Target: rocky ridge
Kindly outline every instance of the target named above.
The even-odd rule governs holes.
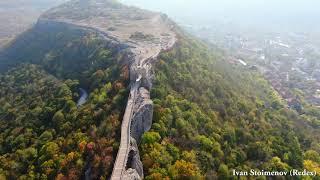
[[[62,24],[74,26],[89,31],[93,31],[100,34],[106,41],[112,41],[114,45],[120,47],[120,50],[125,49],[127,54],[127,63],[130,64],[130,85],[131,89],[122,123],[120,146],[111,179],[143,179],[143,169],[138,150],[137,143],[139,143],[141,135],[150,129],[152,124],[153,104],[149,92],[152,87],[152,80],[153,76],[152,69],[152,63],[162,51],[167,50],[174,46],[176,40],[176,35],[173,29],[174,25],[165,15],[123,5],[113,0],[73,0],[46,12],[40,18],[37,24]]]

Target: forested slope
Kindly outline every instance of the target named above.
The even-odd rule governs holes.
[[[26,62],[40,65],[56,77],[65,79],[67,78],[78,79],[86,85],[92,80],[91,76],[96,72],[102,68],[108,67],[107,75],[116,79],[117,73],[120,73],[120,66],[124,65],[122,55],[117,48],[112,43],[107,41],[100,35],[98,33],[67,24],[61,23],[43,23],[39,22],[35,27],[27,31],[22,34],[6,48],[0,51],[0,70],[4,71],[15,65]]]
[[[19,37],[2,52],[1,67],[3,72],[0,76],[0,140],[0,176],[12,179],[49,179],[62,178],[75,179],[84,178],[86,174],[92,178],[108,177],[111,173],[119,142],[121,121],[128,94],[128,85],[129,73],[127,63],[123,62],[122,53],[118,53],[119,49],[114,49],[110,43],[96,33],[72,28],[61,25],[49,26],[36,26]],[[76,103],[79,98],[79,88],[85,88],[89,93],[89,98],[83,106],[77,107]]]
[[[23,34],[0,52],[0,179],[82,179],[86,177],[93,179],[104,179],[110,176],[115,156],[119,145],[120,135],[120,126],[128,95],[129,69],[128,55],[120,44],[116,45],[104,35],[89,28],[75,26],[65,23],[45,23],[39,22],[36,26]],[[210,49],[204,44],[177,30],[178,41],[174,48],[161,54],[154,65],[155,78],[151,94],[154,104],[154,116],[152,130],[144,134],[139,145],[146,179],[199,179],[204,178],[237,179],[231,173],[232,169],[243,170],[257,169],[285,171],[295,168],[319,172],[320,134],[319,129],[316,125],[310,126],[310,121],[316,121],[317,113],[301,115],[289,109],[277,94],[258,72],[253,69],[227,64],[224,60],[224,54],[217,50]],[[76,103],[79,98],[79,88],[85,88],[90,94],[88,100],[83,106],[77,107]]]
[[[152,130],[144,134],[141,145],[142,159],[147,179],[187,179],[204,177],[225,179],[237,177],[231,175],[232,169],[247,171],[251,169],[287,171],[293,168],[300,169],[317,170],[319,174],[319,154],[320,150],[319,137],[319,129],[315,129],[304,123],[304,119],[295,112],[286,108],[284,103],[257,71],[242,67],[229,65],[225,62],[223,56],[219,51],[210,49],[204,44],[185,35],[181,35],[175,48],[167,52],[162,53],[155,69],[156,76],[152,96],[155,104]]]

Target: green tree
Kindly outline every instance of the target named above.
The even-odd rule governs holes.
[[[62,111],[60,110],[61,111],[57,111],[54,115],[52,119],[52,121],[57,128],[60,128],[63,124],[65,121],[65,117]]]
[[[225,180],[223,179],[228,179],[229,175],[229,170],[228,166],[224,164],[220,164],[219,168],[218,169],[219,179]]]
[[[145,132],[147,133],[143,134],[142,139],[142,143],[145,144],[153,144],[160,141],[161,137],[160,137],[159,133],[155,132]]]

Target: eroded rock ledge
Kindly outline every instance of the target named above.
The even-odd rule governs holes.
[[[139,144],[140,140],[140,139],[144,132],[149,131],[151,127],[152,123],[153,111],[153,103],[151,99],[150,98],[150,94],[148,90],[143,87],[141,87],[140,89],[139,87],[137,102],[134,108],[134,115],[132,119],[131,126],[131,135]]]

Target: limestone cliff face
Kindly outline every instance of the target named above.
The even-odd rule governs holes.
[[[125,173],[125,177],[133,179],[143,179],[144,176],[143,171],[143,165],[140,159],[139,150],[135,139],[133,138],[131,138],[130,145],[131,145],[129,153],[129,156],[127,164],[127,169]]]
[[[133,114],[131,122],[130,133],[130,145],[128,157],[126,170],[123,177],[125,179],[143,179],[144,174],[143,173],[143,165],[140,159],[139,150],[136,142],[140,142],[141,137],[146,131],[150,130],[152,124],[153,112],[153,103],[150,98],[150,94],[148,90],[144,87],[140,87],[137,93],[137,97],[135,103],[133,107]]]
[[[150,94],[148,90],[143,87],[140,87],[138,93],[137,103],[135,104],[135,108],[133,118],[131,124],[131,136],[138,142],[140,142],[140,139],[143,134],[144,133],[149,130],[150,130],[152,124],[153,110],[153,103],[151,99],[150,98]]]

